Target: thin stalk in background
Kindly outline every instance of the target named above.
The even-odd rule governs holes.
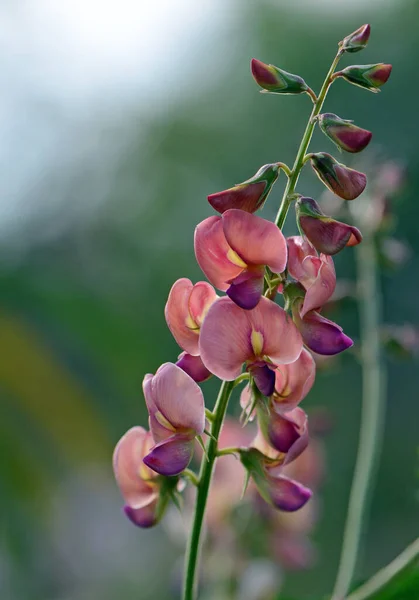
[[[369,511],[370,493],[373,488],[378,460],[381,453],[384,422],[386,386],[386,376],[381,349],[380,336],[381,315],[382,311],[381,294],[378,278],[377,257],[373,232],[367,232],[362,243],[356,248],[358,291],[358,300],[360,319],[362,371],[362,412],[358,448],[355,468],[348,506],[339,566],[332,600],[343,600],[349,591],[356,569],[364,523]]]
[[[379,571],[370,579],[351,594],[347,598],[346,600],[365,600],[378,592],[388,583],[394,578],[412,565],[413,563],[418,561],[419,553],[419,538],[418,538],[407,547],[390,563],[385,567]]]

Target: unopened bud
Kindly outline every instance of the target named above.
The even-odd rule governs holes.
[[[366,47],[370,36],[370,29],[371,29],[369,24],[365,24],[352,33],[345,37],[340,44],[341,49],[347,52],[354,53],[359,51]]]
[[[247,212],[252,213],[262,207],[273,185],[278,177],[280,168],[278,163],[263,165],[254,176],[242,183],[223,191],[209,195],[208,200],[211,205],[214,209],[222,214],[227,210],[232,208],[243,210]]]
[[[305,81],[300,76],[289,73],[273,65],[266,64],[256,59],[252,59],[251,64],[251,68],[252,74],[255,80],[265,92],[287,94],[296,94],[305,93],[309,89]]]
[[[360,87],[367,89],[375,93],[380,92],[379,88],[386,83],[391,73],[392,67],[390,64],[378,63],[379,64],[361,65],[350,66],[336,73],[334,77],[342,77],[349,82]]]
[[[297,224],[301,231],[319,252],[328,255],[334,255],[345,247],[359,244],[362,240],[361,232],[355,227],[336,220],[323,214],[318,204],[314,199],[306,197],[300,197],[296,203]]]
[[[318,119],[320,128],[338,148],[351,153],[356,153],[362,151],[369,143],[372,137],[372,133],[355,125],[349,120],[345,120],[332,113],[326,113],[319,115]]]
[[[365,189],[367,180],[365,175],[338,162],[328,153],[319,153],[310,155],[312,167],[320,179],[329,190],[345,200],[352,200],[358,197]]]

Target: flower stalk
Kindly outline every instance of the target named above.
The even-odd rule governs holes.
[[[316,123],[316,119],[321,110],[327,95],[330,86],[332,82],[332,77],[344,51],[339,48],[338,52],[327,74],[320,91],[319,95],[314,102],[312,112],[309,119],[299,148],[296,157],[294,164],[283,195],[282,201],[275,220],[276,224],[281,230],[285,222],[286,216],[292,200],[292,196],[294,192],[302,169],[304,165],[304,161],[307,150],[311,140]]]
[[[207,457],[202,458],[193,519],[190,535],[186,552],[184,581],[183,596],[183,600],[195,600],[197,592],[197,580],[196,573],[198,565],[201,546],[201,535],[205,511],[210,485],[218,450],[218,439],[227,409],[229,399],[235,383],[234,381],[223,381],[221,385],[215,407],[213,413],[214,417],[211,426],[211,433],[212,437],[209,440],[207,448]]]

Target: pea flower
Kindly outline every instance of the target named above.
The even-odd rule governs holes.
[[[306,239],[300,236],[292,236],[287,238],[288,254],[288,263],[287,268],[289,273],[294,279],[302,284],[306,291],[301,316],[303,316],[310,310],[319,308],[327,302],[335,291],[336,283],[336,275],[333,260],[331,256],[321,253],[319,257],[313,245]]]
[[[271,397],[271,405],[273,410],[280,414],[286,411],[290,411],[296,407],[307,395],[314,384],[316,368],[315,362],[309,351],[303,348],[301,354],[294,362],[276,367],[275,373],[275,381],[273,394]],[[240,401],[241,407],[245,410],[252,405],[250,385],[246,385],[241,394]]]
[[[365,189],[367,180],[365,174],[349,168],[335,160],[329,153],[322,153],[310,154],[311,164],[313,169],[319,178],[328,189],[333,193],[345,200],[352,200],[358,197]]]
[[[172,476],[179,474],[187,467],[193,454],[195,436],[202,435],[205,427],[205,409],[202,391],[192,378],[179,367],[171,363],[165,363],[157,371],[155,375],[147,374],[143,382],[143,390],[149,414],[149,426],[156,444],[144,458],[144,463],[149,467],[161,475]]]
[[[160,516],[157,512],[160,490],[159,479],[157,474],[144,464],[143,460],[150,450],[154,443],[151,433],[138,426],[132,428],[121,438],[116,447],[113,456],[113,465],[115,477],[126,504],[124,511],[128,518],[139,527],[150,527],[157,523]]]
[[[362,235],[358,228],[336,220],[324,214],[315,200],[311,198],[302,197],[297,200],[295,207],[298,226],[307,238],[318,251],[326,255],[333,255],[340,251],[347,246],[349,247],[357,245],[362,241]]]
[[[227,209],[239,209],[247,212],[252,213],[261,208],[265,202],[273,186],[279,175],[279,162],[272,164],[267,164],[261,167],[254,176],[249,179],[226,190],[212,194],[208,196],[208,201],[214,209],[220,213],[224,213]]]
[[[306,414],[299,406],[289,411],[284,411],[278,412],[273,409],[274,403],[271,399],[267,407],[260,407],[258,411],[258,421],[261,432],[263,436],[269,443],[278,452],[287,454],[287,462],[291,462],[295,457],[299,456],[308,445],[308,420]]]
[[[181,278],[176,281],[171,288],[165,308],[165,316],[167,324],[174,338],[181,348],[191,355],[196,356],[199,354],[199,331],[206,314],[211,304],[217,298],[217,294],[212,286],[206,282],[202,281],[193,285],[189,279],[185,278]]]
[[[280,230],[274,223],[237,209],[230,209],[221,216],[213,216],[206,219],[197,226],[195,232],[195,252],[198,263],[209,280],[214,286],[223,291],[240,307],[249,310],[254,308],[258,303],[263,292],[264,270],[266,264],[273,272],[280,273],[286,268],[287,251],[285,238]]]
[[[245,448],[240,449],[240,458],[242,463],[252,478],[260,495],[267,503],[276,508],[284,511],[291,512],[298,510],[303,507],[312,495],[311,490],[298,482],[280,473],[284,462],[284,456],[279,454],[274,450],[269,448],[265,441],[261,440],[255,443],[259,446],[263,446],[266,454],[262,453],[257,447]]]
[[[275,386],[275,369],[277,365],[292,363],[300,356],[303,344],[301,337],[295,325],[285,311],[272,301],[262,296],[258,305],[252,310],[242,310],[226,296],[215,301],[209,310],[201,329],[200,340],[200,355],[205,366],[219,378],[230,381],[235,379],[241,372],[243,363],[253,376],[256,384],[261,393],[266,396],[271,396]]]
[[[350,153],[358,153],[365,149],[370,142],[372,137],[372,133],[355,125],[349,120],[345,120],[332,113],[325,113],[318,116],[319,125],[324,134],[341,150],[342,149]]]

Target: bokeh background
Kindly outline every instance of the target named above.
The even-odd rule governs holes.
[[[407,165],[407,183],[397,204],[397,234],[412,250],[412,258],[401,270],[382,274],[385,320],[394,323],[417,322],[419,283],[417,112],[419,41],[417,29],[419,2],[411,0],[294,0],[200,0],[159,1],[99,0],[2,0],[0,7],[0,445],[0,587],[2,600],[166,599],[173,596],[183,540],[167,533],[167,524],[150,531],[135,530],[121,514],[121,500],[111,472],[111,454],[116,441],[131,425],[147,423],[141,388],[142,375],[177,357],[178,349],[165,324],[163,311],[169,288],[178,277],[200,278],[192,247],[194,224],[212,213],[205,196],[248,178],[263,164],[279,160],[292,163],[310,108],[308,97],[261,96],[249,73],[249,59],[254,56],[301,75],[318,90],[340,39],[365,22],[373,24],[370,45],[350,63],[393,62],[392,78],[379,96],[339,82],[332,88],[325,108],[374,131],[375,152]],[[366,577],[387,562],[418,534],[418,385],[417,362],[389,362],[388,403],[384,444],[358,578]],[[320,375],[304,407],[326,407],[333,426],[326,440],[327,473],[322,492],[321,518],[314,535],[319,557],[313,570],[287,576],[284,594],[308,599],[330,592],[336,569],[359,428],[361,379],[359,364],[349,355]],[[356,307],[348,302],[336,317],[352,337],[359,337]],[[301,179],[300,190],[316,198],[323,189],[308,168]],[[336,260],[339,275],[353,277],[353,255],[349,250]],[[271,194],[263,216],[273,217],[282,192],[283,178]],[[335,152],[318,131],[310,148]],[[205,389],[210,403],[216,388],[211,382]],[[293,219],[289,219],[287,232],[294,232]]]

